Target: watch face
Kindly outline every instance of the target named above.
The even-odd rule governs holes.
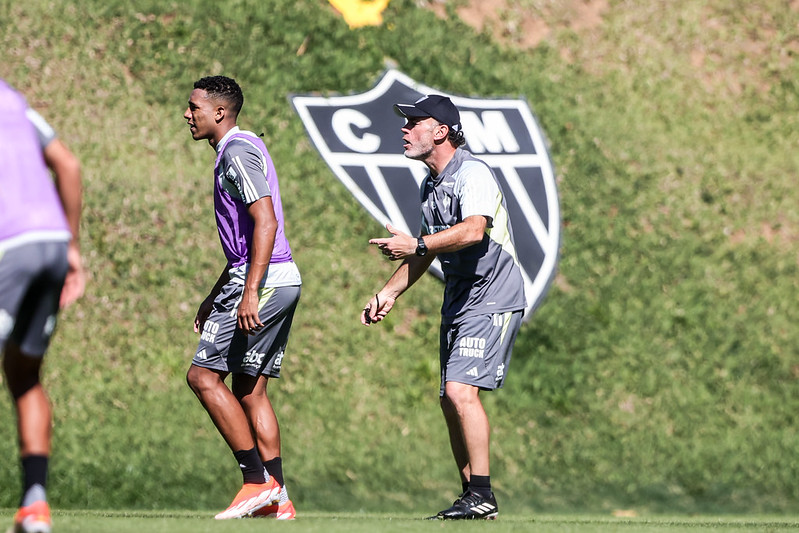
[[[422,256],[426,254],[427,250],[427,248],[422,238],[423,237],[419,237],[417,241],[417,245],[416,254],[420,256]]]

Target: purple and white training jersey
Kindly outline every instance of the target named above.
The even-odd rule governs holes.
[[[269,287],[301,284],[300,274],[293,261],[290,247],[284,231],[284,215],[277,176],[272,160],[262,140],[254,133],[233,127],[217,145],[217,155],[214,173],[215,179],[214,200],[215,212],[220,241],[230,269],[231,279],[244,282],[250,259],[254,221],[248,211],[248,206],[261,198],[270,196],[278,224],[274,246],[264,285]]]
[[[56,135],[41,117],[29,108],[23,96],[7,84],[4,80],[0,79],[0,252],[25,243],[41,241],[69,241],[71,235],[57,191],[43,157],[43,149]]]

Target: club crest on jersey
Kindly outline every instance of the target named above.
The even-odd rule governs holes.
[[[372,89],[362,94],[327,97],[308,95],[291,95],[291,100],[317,150],[336,176],[365,209],[383,226],[388,223],[411,235],[419,235],[421,222],[419,188],[427,172],[426,165],[403,156],[401,128],[405,120],[394,112],[393,103],[412,103],[425,94],[442,94],[450,97],[459,110],[467,144],[465,148],[491,166],[505,194],[514,234],[517,254],[525,280],[528,319],[543,299],[556,272],[561,236],[560,208],[555,176],[544,135],[527,102],[522,99],[471,98],[453,95],[420,84],[401,72],[392,69],[387,71]],[[440,265],[436,260],[430,270],[439,277],[443,277]]]

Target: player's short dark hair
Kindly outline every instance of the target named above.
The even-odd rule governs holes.
[[[237,117],[244,103],[244,99],[242,91],[240,87],[234,79],[224,76],[208,76],[200,79],[194,83],[194,89],[198,89],[205,90],[210,97],[224,100]]]

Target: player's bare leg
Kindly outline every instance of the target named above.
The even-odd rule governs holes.
[[[233,376],[233,391],[246,413],[256,438],[256,445],[268,472],[277,482],[281,486],[278,502],[263,508],[253,513],[253,517],[270,517],[279,520],[293,520],[296,516],[296,511],[288,495],[283,477],[281,453],[281,447],[279,423],[267,393],[268,378],[262,375],[256,378],[242,374]]]
[[[20,445],[20,453],[23,457],[30,455],[49,455],[51,443],[51,410],[49,400],[40,381],[40,373],[42,358],[26,356],[15,343],[9,341],[5,353],[3,361],[3,367],[11,394],[14,400],[17,416]]]
[[[268,378],[262,375],[257,378],[242,374],[233,375],[232,386],[233,394],[242,407],[254,434],[258,450],[262,460],[267,461],[276,457],[280,456],[280,433],[278,421],[272,405],[267,394],[267,386]]]
[[[280,488],[274,480],[265,481],[262,462],[255,448],[255,441],[244,409],[230,389],[224,383],[226,373],[191,365],[187,375],[187,381],[238,460],[244,477],[244,485],[227,509],[217,514],[215,519],[228,519],[246,516],[272,503],[277,501]]]
[[[187,382],[206,410],[222,436],[233,451],[253,448],[255,444],[245,412],[231,391],[224,383],[225,373],[192,365],[187,374]]]
[[[49,400],[40,381],[42,358],[26,356],[15,342],[8,341],[3,359],[3,368],[14,403],[17,415],[18,431],[24,478],[24,489],[20,507],[14,517],[15,531],[36,531],[49,532],[51,527],[50,509],[46,497],[47,466],[51,448],[52,419]]]

